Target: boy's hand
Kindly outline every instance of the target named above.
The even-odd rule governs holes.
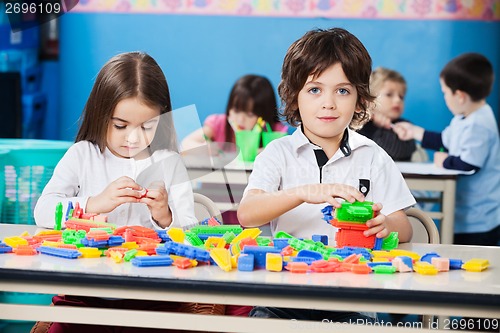
[[[147,205],[151,213],[153,220],[158,223],[161,227],[165,227],[169,226],[172,221],[172,214],[168,204],[168,195],[167,191],[163,182],[154,182],[149,186],[145,197],[142,198],[138,201]]]
[[[383,114],[379,112],[374,112],[372,115],[371,119],[376,126],[381,128],[390,129],[391,129],[392,126],[391,119]]]
[[[443,168],[443,164],[445,159],[449,156],[449,154],[445,152],[435,152],[434,155],[434,164],[438,167],[439,167]]]
[[[98,214],[110,212],[122,204],[127,203],[135,203],[140,200],[142,187],[129,177],[124,176],[117,179],[111,183],[99,194],[97,196],[89,197],[85,210],[86,213],[94,213]]]
[[[372,207],[374,213],[374,217],[366,222],[366,224],[369,228],[368,230],[364,231],[363,235],[367,237],[375,234],[377,238],[383,238],[388,236],[390,232],[386,223],[387,217],[379,212],[382,210],[382,204],[376,202]]]
[[[297,187],[297,196],[304,202],[315,204],[324,203],[328,203],[337,208],[342,207],[339,201],[335,199],[336,197],[345,199],[345,200],[350,202],[359,201],[364,201],[364,195],[358,190],[352,186],[341,184],[313,184]]]
[[[401,122],[394,124],[392,127],[394,132],[398,135],[399,139],[405,141],[415,139],[419,141],[422,141],[423,135],[425,131],[422,127],[416,126],[408,122]]]

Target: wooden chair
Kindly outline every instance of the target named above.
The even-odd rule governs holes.
[[[195,216],[199,222],[207,218],[214,217],[218,219],[222,224],[222,218],[220,210],[212,200],[206,196],[202,194],[198,193],[194,193],[194,204]]]
[[[410,242],[415,243],[419,243],[440,244],[440,237],[439,232],[434,221],[427,215],[421,210],[416,208],[411,208],[406,211],[406,213],[413,229],[413,234],[412,238]]]

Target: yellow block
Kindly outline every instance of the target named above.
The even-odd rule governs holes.
[[[214,247],[219,248],[224,248],[226,244],[226,242],[224,238],[220,237],[208,237],[205,242],[204,245],[206,249],[209,249]]]
[[[410,251],[399,249],[394,249],[389,251],[389,252],[393,257],[402,256],[407,256],[415,260],[419,260],[421,256],[418,253]]]
[[[473,272],[480,272],[486,269],[489,265],[489,261],[485,259],[474,258],[469,260],[462,265],[462,269],[465,269],[466,271]]]
[[[267,253],[266,256],[266,270],[270,271],[281,272],[283,268],[283,258],[280,254],[276,253]]]
[[[232,244],[236,243],[245,238],[251,237],[249,238],[255,239],[260,235],[262,231],[258,228],[248,228],[246,229],[245,229],[232,240],[231,244]]]
[[[168,236],[170,237],[172,241],[183,244],[184,243],[185,235],[183,229],[179,228],[170,228],[167,232]]]
[[[13,248],[15,248],[19,246],[20,245],[28,245],[28,241],[25,239],[21,237],[17,236],[11,236],[13,237],[8,237],[4,238],[4,243],[9,246]]]
[[[101,257],[102,253],[98,248],[88,247],[82,247],[78,249],[82,254],[81,258],[97,258]]]
[[[436,275],[438,272],[437,268],[431,264],[427,262],[417,261],[419,262],[415,262],[415,264],[413,266],[414,271],[420,274],[425,275]]]
[[[222,270],[227,271],[227,272],[232,270],[232,263],[230,251],[224,248],[212,248],[210,251],[210,255],[211,257]]]

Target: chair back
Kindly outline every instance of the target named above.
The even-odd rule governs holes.
[[[409,242],[415,243],[419,243],[440,244],[440,239],[439,232],[435,223],[431,218],[422,211],[416,208],[411,208],[405,211],[411,224],[413,229],[413,234],[412,238]]]
[[[202,221],[207,218],[214,217],[218,219],[223,224],[221,213],[219,209],[216,205],[211,199],[204,195],[199,193],[194,193],[194,205],[195,215],[198,221]]]

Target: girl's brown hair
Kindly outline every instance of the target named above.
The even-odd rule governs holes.
[[[263,119],[272,126],[279,121],[277,109],[277,101],[273,86],[269,80],[265,77],[257,75],[245,75],[236,81],[231,90],[226,108],[226,114],[227,118],[231,109],[239,111],[250,112]],[[225,132],[225,141],[230,142],[234,141],[234,132],[226,119]]]
[[[171,113],[172,109],[168,85],[163,72],[155,60],[147,54],[142,52],[129,52],[116,55],[107,62],[99,72],[82,114],[83,119],[78,133],[75,142],[86,140],[98,145],[102,153],[106,146],[106,134],[116,106],[121,101],[128,98],[137,98],[150,107],[160,108],[161,117],[154,138],[150,146],[151,150],[166,149],[177,151],[176,134]]]
[[[336,63],[340,63],[349,81],[356,87],[358,95],[357,108],[361,111],[355,113],[351,122],[350,127],[354,129],[358,128],[369,119],[369,107],[375,98],[370,92],[369,84],[372,62],[369,54],[359,39],[343,28],[333,28],[329,30],[317,29],[310,31],[291,45],[286,53],[282,69],[281,81],[278,87],[278,91],[282,101],[282,111],[286,119],[291,125],[296,126],[302,122],[298,108],[298,95],[310,75],[317,77],[322,74],[325,70]]]

